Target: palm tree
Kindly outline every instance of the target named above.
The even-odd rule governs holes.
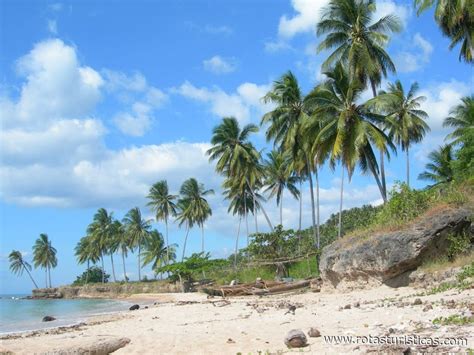
[[[87,275],[86,284],[89,276],[90,266],[90,262],[96,263],[100,258],[100,256],[96,250],[93,245],[93,240],[92,236],[86,236],[81,238],[75,248],[75,255],[79,264],[87,263]]]
[[[304,175],[309,178],[312,213],[312,221],[315,241],[319,239],[319,220],[316,222],[316,210],[314,200],[314,193],[312,176],[311,172],[314,170],[317,176],[317,166],[313,165],[307,151],[305,145],[305,141],[308,136],[302,131],[302,126],[307,118],[307,109],[305,103],[305,98],[300,88],[296,78],[290,70],[281,77],[281,78],[274,82],[271,90],[263,98],[264,102],[270,102],[276,105],[275,109],[265,114],[262,119],[261,125],[268,125],[266,132],[267,141],[273,140],[276,147],[281,151],[288,151],[296,165],[292,169],[298,172],[301,179]],[[319,212],[319,203],[317,208]]]
[[[144,245],[143,258],[143,262],[142,267],[152,263],[152,269],[155,270],[164,264],[168,264],[170,260],[175,260],[176,256],[176,245],[166,245],[163,238],[162,234],[155,229],[151,231],[149,235],[145,240]]]
[[[21,252],[16,250],[12,250],[12,251],[9,255],[10,269],[14,274],[18,275],[22,275],[25,270],[28,274],[36,289],[38,289],[39,288],[32,276],[30,272],[32,268],[30,264],[24,260],[23,256]]]
[[[277,206],[280,206],[280,225],[283,225],[283,193],[286,188],[297,200],[299,197],[300,193],[296,185],[298,181],[298,177],[296,176],[289,170],[291,157],[288,153],[282,153],[274,150],[266,156],[269,158],[264,162],[265,174],[265,185],[267,186],[266,191],[269,191],[269,197],[276,197]]]
[[[102,268],[102,283],[106,282],[105,281],[105,271],[104,260],[103,256],[108,253],[109,242],[113,220],[112,213],[109,213],[105,208],[99,208],[97,212],[94,214],[93,221],[87,228],[87,234],[91,236],[93,240],[92,244],[97,253],[101,256],[100,257]]]
[[[149,236],[151,227],[151,220],[147,220],[143,219],[140,209],[136,207],[128,211],[122,221],[124,225],[127,236],[130,241],[130,247],[138,249],[138,281],[141,281],[141,249],[147,237]]]
[[[213,146],[207,152],[210,161],[216,160],[216,171],[227,177],[234,179],[244,178],[244,181],[248,186],[255,198],[255,189],[258,185],[261,175],[261,167],[259,166],[260,154],[249,140],[250,134],[258,131],[258,127],[252,124],[247,125],[241,130],[237,120],[233,117],[225,117],[220,124],[213,129],[213,135],[211,142]],[[273,230],[273,227],[264,208],[260,205],[262,211],[271,230]]]
[[[193,216],[191,213],[191,209],[189,208],[190,202],[183,199],[179,199],[177,205],[177,212],[176,219],[180,227],[185,223],[185,237],[184,241],[181,261],[184,261],[184,258],[186,249],[187,241],[190,229],[194,226],[195,221]]]
[[[390,57],[384,48],[390,39],[389,34],[401,31],[401,22],[397,16],[390,14],[374,22],[374,16],[376,8],[375,0],[331,0],[329,4],[324,10],[320,21],[317,25],[317,35],[327,35],[318,47],[318,52],[330,49],[334,49],[322,66],[323,70],[327,70],[334,64],[341,61],[348,66],[351,79],[357,79],[364,86],[370,83],[373,95],[377,96],[376,88],[380,85],[382,78],[387,76],[389,72],[395,73],[395,66]],[[387,196],[384,165],[384,156],[386,152],[380,151],[380,176],[382,187],[382,194],[385,201]]]
[[[463,144],[465,139],[470,133],[471,136],[474,132],[474,95],[462,97],[460,104],[453,108],[450,112],[450,116],[446,118],[443,124],[444,127],[449,127],[454,128],[454,131],[447,136],[447,139],[452,140],[452,144]]]
[[[387,115],[384,124],[388,132],[389,138],[402,147],[401,150],[406,152],[406,179],[408,187],[410,186],[409,152],[410,144],[420,142],[424,136],[430,129],[425,120],[428,116],[426,112],[420,109],[421,102],[425,100],[425,96],[416,96],[419,87],[416,82],[412,84],[409,90],[406,94],[400,81],[398,80],[394,83],[388,84],[388,92],[382,92],[375,98],[371,101],[383,111]]]
[[[147,205],[151,207],[155,214],[156,220],[165,222],[166,234],[166,249],[169,254],[169,247],[168,220],[170,216],[176,216],[176,205],[174,202],[178,197],[169,193],[167,181],[165,180],[161,180],[153,185],[150,189],[149,195],[147,197],[150,201]],[[168,259],[167,263],[169,263],[169,255],[167,255]]]
[[[342,213],[342,206],[344,171],[347,170],[350,181],[355,168],[359,164],[363,172],[372,172],[380,189],[381,185],[378,175],[378,168],[374,153],[373,146],[383,151],[387,151],[387,146],[394,148],[388,137],[376,125],[380,118],[368,110],[367,105],[356,103],[363,89],[362,85],[355,80],[351,80],[347,71],[339,62],[334,69],[325,73],[328,79],[311,93],[311,99],[315,109],[313,119],[308,121],[307,127],[309,132],[316,126],[319,132],[314,141],[311,150],[322,157],[328,156],[331,168],[335,167],[337,161],[341,162],[342,171],[341,182],[341,192],[340,217]],[[342,236],[342,226],[340,222],[338,235]]]
[[[50,272],[51,268],[55,268],[57,265],[57,259],[56,255],[57,251],[52,245],[49,239],[47,234],[40,234],[39,238],[35,242],[33,249],[33,260],[35,268],[39,266],[45,269],[46,275],[46,287],[50,287],[52,287],[51,282],[51,274]],[[49,281],[49,286],[48,285],[48,279]]]
[[[451,50],[461,42],[461,49],[459,55],[459,60],[463,60],[469,63],[474,63],[474,6],[471,1],[461,0],[414,0],[415,7],[417,7],[417,14],[419,15],[427,9],[435,4],[435,11],[434,13],[435,19],[444,35],[450,38],[451,42],[448,48]]]
[[[125,282],[128,282],[128,278],[127,276],[125,262],[125,258],[127,257],[128,251],[131,247],[131,242],[128,234],[127,234],[123,225],[119,220],[114,220],[112,227],[112,233],[117,242],[117,249],[121,252],[123,268],[124,278]]]
[[[191,220],[198,224],[201,229],[201,240],[202,252],[204,252],[204,222],[212,215],[212,211],[205,197],[209,195],[214,194],[214,190],[205,188],[203,184],[198,182],[195,178],[191,178],[183,182],[180,190],[181,202],[186,206],[187,214]]]
[[[453,180],[453,173],[452,164],[453,158],[452,145],[447,144],[438,148],[438,150],[432,151],[428,156],[430,162],[425,165],[426,170],[419,175],[418,179],[433,181],[435,185],[449,182]]]

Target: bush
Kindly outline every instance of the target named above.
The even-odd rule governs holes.
[[[447,239],[449,242],[447,253],[448,260],[453,261],[457,256],[462,254],[468,252],[471,246],[470,238],[469,234],[464,231],[463,232],[455,234],[454,233],[447,236]]]
[[[85,271],[79,276],[78,275],[76,279],[73,283],[74,286],[80,285],[84,285],[88,283],[101,283],[102,281],[102,275],[104,275],[104,282],[108,282],[110,275],[105,273],[102,269],[96,266],[92,266],[94,267],[91,267]]]

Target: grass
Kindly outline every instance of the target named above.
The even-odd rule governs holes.
[[[430,295],[446,291],[455,288],[459,290],[463,290],[471,288],[474,286],[474,262],[471,258],[471,263],[463,267],[463,269],[458,273],[456,277],[456,281],[452,282],[446,282],[442,283],[438,286],[433,288],[425,294]]]
[[[460,325],[473,324],[474,322],[474,317],[467,317],[460,315],[455,314],[447,317],[438,317],[433,320],[432,323],[438,325]]]
[[[433,273],[453,268],[462,267],[467,265],[471,263],[474,259],[474,250],[468,253],[460,255],[452,261],[448,260],[447,256],[441,256],[435,259],[428,260],[421,265],[420,269],[427,273]]]

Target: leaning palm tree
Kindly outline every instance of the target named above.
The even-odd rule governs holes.
[[[37,290],[38,286],[32,276],[30,272],[32,268],[30,264],[26,261],[25,261],[21,252],[16,250],[12,250],[12,251],[9,255],[10,269],[14,274],[18,275],[22,275],[23,271],[26,271],[34,285]]]
[[[155,229],[151,231],[149,235],[145,240],[144,245],[143,258],[143,262],[142,267],[152,263],[152,270],[155,270],[160,267],[164,264],[168,264],[172,260],[176,260],[176,245],[174,244],[169,246],[165,244],[162,234]]]
[[[185,252],[186,252],[187,241],[189,234],[190,229],[194,226],[195,220],[193,215],[191,214],[190,203],[189,201],[183,199],[179,199],[177,205],[177,209],[176,220],[179,226],[185,225],[185,236],[183,246],[182,256],[181,261],[184,261]]]
[[[130,240],[130,246],[133,248],[137,248],[138,252],[137,254],[138,262],[138,281],[141,281],[141,249],[147,237],[149,236],[151,227],[151,220],[147,220],[143,219],[140,209],[136,207],[128,211],[122,221],[125,228],[125,232]]]
[[[450,116],[444,120],[443,126],[446,127],[454,128],[454,131],[447,136],[447,139],[452,140],[452,144],[462,144],[467,136],[473,134],[474,130],[474,95],[462,97],[461,103],[454,107],[450,112]]]
[[[452,146],[449,144],[442,146],[437,150],[431,152],[428,156],[430,162],[425,165],[426,170],[419,175],[419,179],[432,181],[436,185],[449,182],[453,180],[453,172],[452,165],[453,157]]]
[[[237,179],[244,178],[244,181],[248,186],[255,198],[255,194],[258,183],[261,177],[260,154],[249,140],[250,134],[258,131],[257,126],[250,124],[245,126],[241,129],[237,120],[233,117],[225,117],[220,124],[213,129],[213,135],[211,141],[212,146],[207,152],[210,161],[216,161],[216,171],[228,178]],[[259,206],[271,230],[274,229],[263,206]],[[247,175],[248,171],[252,174]]]
[[[382,184],[378,178],[378,168],[373,147],[386,152],[389,145],[394,150],[393,145],[385,133],[376,126],[380,117],[370,112],[365,104],[356,104],[363,90],[363,86],[355,80],[351,80],[349,74],[342,64],[338,63],[334,69],[325,73],[328,79],[311,93],[313,105],[315,105],[314,118],[307,123],[309,132],[315,124],[322,127],[313,143],[312,151],[317,152],[319,156],[328,156],[330,165],[333,169],[337,162],[341,163],[342,174],[341,179],[341,196],[338,235],[342,236],[342,225],[341,221],[343,192],[344,171],[346,170],[350,180],[357,164],[361,167],[363,172],[372,172],[380,189]]]
[[[85,236],[80,239],[74,250],[75,251],[75,255],[79,264],[87,263],[87,269],[86,284],[88,281],[90,269],[90,262],[95,263],[100,259],[100,255],[97,252],[93,245],[93,238],[90,236]]]
[[[168,253],[170,249],[168,248],[169,244],[168,221],[170,216],[176,216],[176,205],[174,201],[177,199],[177,196],[169,193],[167,181],[165,180],[161,180],[153,185],[150,189],[149,193],[147,197],[150,201],[147,205],[150,206],[154,213],[157,221],[165,221],[166,241],[167,249]],[[169,254],[168,259],[169,261]]]
[[[57,259],[56,255],[57,251],[52,245],[47,234],[40,234],[39,238],[35,242],[33,249],[33,260],[35,268],[40,267],[44,268],[46,273],[46,287],[50,287],[52,287],[51,282],[51,274],[50,272],[51,268],[55,268],[57,265]],[[49,286],[48,285],[48,279],[49,281]]]
[[[420,109],[421,103],[425,100],[425,96],[416,96],[419,87],[416,82],[412,84],[408,92],[406,94],[401,82],[398,80],[394,83],[389,83],[387,92],[382,92],[375,98],[369,101],[369,106],[372,101],[386,116],[384,123],[389,136],[395,143],[401,146],[402,151],[406,151],[406,179],[408,187],[410,186],[410,179],[409,150],[411,145],[421,141],[425,135],[430,129],[428,125],[425,121],[428,117],[427,113]]]
[[[102,267],[102,283],[106,282],[105,281],[105,277],[104,254],[108,253],[109,242],[110,238],[113,220],[112,213],[109,213],[105,208],[99,208],[97,212],[94,214],[93,221],[87,228],[87,234],[92,237],[93,241],[92,243],[93,247],[100,256],[101,263]]]
[[[122,261],[124,278],[125,282],[128,282],[128,279],[126,271],[125,259],[127,256],[128,252],[132,245],[131,241],[128,234],[126,233],[125,228],[121,222],[115,219],[112,226],[112,233],[117,243],[117,248],[120,252],[122,257]]]
[[[181,201],[186,207],[186,213],[201,229],[201,242],[202,252],[204,252],[204,222],[212,215],[212,211],[205,197],[209,195],[214,194],[214,190],[205,188],[203,184],[198,182],[195,178],[191,178],[183,182],[180,191]]]
[[[294,198],[298,199],[300,193],[296,185],[298,178],[289,170],[291,157],[290,157],[289,153],[282,153],[274,150],[267,155],[268,159],[264,161],[265,175],[265,180],[266,190],[269,194],[270,197],[276,197],[277,206],[279,206],[280,212],[280,225],[283,225],[283,193],[286,188]]]
[[[459,60],[463,60],[469,63],[474,63],[474,6],[471,0],[414,0],[415,7],[417,8],[417,14],[419,15],[426,10],[435,4],[434,17],[444,35],[450,38],[451,42],[448,48],[451,50],[459,44],[461,45],[459,56]]]
[[[370,84],[374,98],[377,94],[377,88],[380,84],[383,77],[386,77],[389,72],[395,73],[395,66],[385,48],[390,38],[389,34],[401,31],[401,23],[398,17],[392,14],[385,16],[378,20],[374,19],[376,8],[375,0],[331,0],[324,10],[320,21],[317,25],[317,35],[327,35],[318,46],[318,52],[325,50],[334,50],[322,65],[323,71],[327,70],[336,63],[341,61],[348,66],[351,79],[357,79],[363,86]],[[387,196],[384,165],[384,156],[386,152],[380,151],[380,175],[382,187],[382,194],[385,201]]]

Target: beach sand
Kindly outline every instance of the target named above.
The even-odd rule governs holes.
[[[85,324],[74,327],[5,336],[0,339],[0,350],[21,354],[50,353],[64,349],[69,349],[104,340],[125,337],[130,339],[130,343],[115,353],[119,354],[215,354],[318,353],[334,353],[378,351],[388,351],[386,347],[351,344],[333,345],[325,343],[324,336],[350,335],[355,336],[394,336],[413,335],[442,338],[457,337],[468,338],[468,348],[474,348],[474,324],[462,325],[433,325],[432,321],[437,317],[458,314],[468,315],[474,311],[474,290],[457,291],[453,290],[427,296],[419,296],[420,291],[409,287],[395,289],[383,286],[376,288],[345,293],[298,293],[260,297],[242,297],[228,298],[229,304],[220,307],[219,297],[208,299],[206,295],[197,293],[179,294],[157,294],[135,295],[129,298],[142,306],[147,304],[149,308],[96,317],[88,320]],[[292,329],[300,329],[307,333],[312,326],[321,332],[322,337],[308,337],[308,346],[300,349],[288,349],[284,343],[285,335]],[[466,346],[455,346],[431,348],[439,352],[452,351],[466,351]],[[294,315],[288,311],[288,303],[297,307]],[[392,347],[392,350],[403,351],[407,346]],[[422,304],[414,305],[417,297]]]

